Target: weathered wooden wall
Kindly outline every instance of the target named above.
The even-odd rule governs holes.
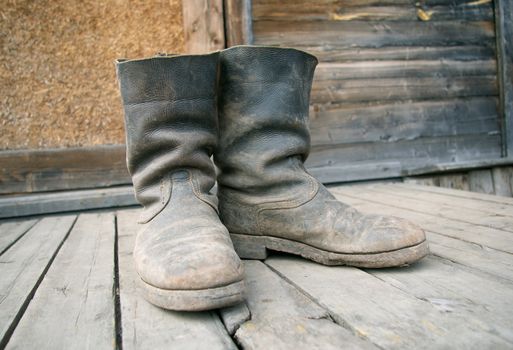
[[[404,182],[432,186],[442,187],[496,195],[508,197],[513,197],[513,166],[504,166],[493,168],[454,172],[444,174],[428,175],[413,177],[407,177],[403,179]]]
[[[313,149],[307,165],[314,174],[326,182],[397,176],[431,165],[475,162],[501,158],[501,138],[494,15],[494,3],[490,0],[324,0],[320,1],[298,0],[252,0],[252,44],[300,48],[314,54],[320,59],[312,89],[311,128]]]
[[[426,176],[421,181],[450,187],[457,183],[467,183],[462,189],[490,188],[490,177],[495,194],[501,177],[505,179],[504,166],[513,164],[513,85],[512,0],[329,0],[308,1],[304,0],[192,0],[182,2],[186,41],[185,46],[189,52],[203,52],[238,44],[261,44],[298,47],[313,53],[320,58],[312,96],[311,126],[313,150],[307,165],[312,173],[324,182],[337,182],[384,178],[397,178],[451,171],[456,173]],[[0,153],[0,194],[102,187],[131,183],[125,164],[124,145],[88,148],[9,151]],[[149,48],[138,42],[133,42],[139,48]],[[469,183],[488,183],[474,186]]]

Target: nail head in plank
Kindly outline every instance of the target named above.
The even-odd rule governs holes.
[[[118,243],[121,316],[123,349],[156,349],[161,348],[194,349],[237,349],[216,313],[210,312],[203,312],[189,313],[168,311],[154,306],[143,299],[137,288],[137,273],[134,268],[132,253],[136,232],[139,227],[137,221],[139,214],[139,210],[118,211]]]
[[[114,276],[114,252],[115,222],[113,213],[102,213],[98,214],[81,214],[65,242],[58,253],[9,341],[7,348],[38,348],[67,349],[78,348],[101,349],[112,349],[115,342],[115,317],[113,292]]]

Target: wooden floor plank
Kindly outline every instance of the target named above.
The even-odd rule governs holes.
[[[47,268],[75,221],[76,216],[70,215],[43,218],[36,224],[10,249],[0,257],[0,349],[4,346],[13,330],[40,279],[44,274]]]
[[[459,265],[428,256],[421,264],[415,264],[407,269],[396,269],[398,268],[367,270],[373,275],[403,291],[420,299],[428,301],[441,311],[448,313],[454,313],[464,316],[478,317],[483,322],[482,327],[500,336],[513,344],[513,313],[513,284],[492,278],[487,275],[461,269]]]
[[[36,219],[27,219],[25,220],[16,220],[4,222],[0,222],[0,255],[2,254],[15,242],[33,226],[34,226],[37,221]]]
[[[232,306],[220,309],[219,312],[220,317],[225,327],[230,335],[233,336],[241,324],[251,319],[251,314],[246,302],[242,302]]]
[[[187,349],[236,349],[235,345],[215,312],[202,312],[190,313],[166,311],[150,304],[143,299],[138,292],[136,282],[138,277],[133,264],[132,253],[136,232],[138,228],[137,221],[139,210],[118,211],[118,243],[121,316],[123,349],[159,349],[164,348]]]
[[[466,222],[470,224],[493,228],[509,232],[513,232],[513,218],[491,213],[484,213],[478,210],[472,209],[461,208],[446,204],[440,204],[432,203],[419,199],[413,199],[402,196],[399,188],[394,192],[388,192],[378,191],[369,186],[348,186],[332,190],[341,194],[345,193],[350,194],[362,200],[385,204],[403,209],[411,210],[457,221]]]
[[[407,187],[399,186],[393,186],[380,184],[370,186],[375,190],[386,193],[392,193],[390,192],[399,193],[403,197],[417,199],[431,203],[449,205],[459,209],[465,209],[476,210],[484,214],[493,215],[500,215],[513,218],[513,205],[505,204],[500,204],[487,201],[481,201],[477,199],[468,199],[452,196],[447,196],[443,194],[427,192],[421,192]]]
[[[114,256],[115,218],[113,213],[101,213],[99,214],[81,214],[67,239],[54,260],[7,345],[7,349],[25,349],[29,348],[46,349],[112,349],[115,342],[115,311],[113,294],[114,288]]]
[[[423,228],[432,232],[488,247],[494,249],[513,254],[513,235],[509,232],[471,224],[465,222],[457,221],[434,215],[427,214],[408,209],[400,208],[385,204],[372,202],[365,202],[352,193],[344,192],[339,189],[333,191],[336,198],[344,202],[367,212],[376,214],[397,216],[414,222]]]
[[[429,186],[419,185],[412,183],[397,183],[396,186],[403,188],[410,188],[422,192],[429,192],[434,193],[441,194],[445,196],[462,198],[469,199],[474,199],[482,201],[513,206],[513,198],[510,198],[493,195],[474,192],[434,186]]]
[[[330,311],[332,317],[354,328],[356,332],[384,349],[412,349],[455,348],[481,349],[486,348],[505,348],[512,347],[510,343],[493,333],[491,329],[484,327],[478,316],[471,316],[445,312],[428,301],[422,300],[408,294],[359,269],[347,267],[328,267],[295,257],[271,257],[265,261],[281,274]]]
[[[332,321],[327,312],[273,272],[261,262],[248,260],[244,263],[246,271],[247,293],[247,303],[251,313],[251,320],[242,324],[235,334],[236,341],[245,349],[350,349],[378,349],[371,343],[363,340]]]
[[[427,236],[432,254],[463,265],[485,272],[492,274],[499,277],[513,281],[513,255],[462,241],[427,231]]]
[[[408,219],[422,227],[426,232],[432,254],[439,256],[466,266],[475,269],[509,280],[513,280],[513,254],[492,248],[490,246],[503,246],[506,251],[511,250],[509,232],[490,229],[490,233],[486,234],[486,228],[470,225],[466,225],[458,229],[457,222],[451,223],[457,227],[449,230],[449,226],[444,226],[443,218],[433,216],[430,223],[419,215],[411,215],[407,210],[388,206],[385,204],[372,202],[362,203],[361,196],[356,196],[352,193],[337,190],[333,192],[337,198],[352,206],[363,213],[371,214],[392,215]],[[493,242],[494,231],[502,234],[497,236],[497,242]],[[475,241],[488,244],[488,246],[474,243],[471,241]],[[474,231],[479,228],[477,232]]]
[[[94,209],[129,206],[137,205],[132,186],[118,186],[120,187],[90,189],[67,191],[43,193],[37,193],[18,195],[5,195],[0,197],[0,218],[20,217],[23,216],[86,210]]]

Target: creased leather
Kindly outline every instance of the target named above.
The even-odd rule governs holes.
[[[217,211],[217,197],[210,192],[215,182],[215,168],[210,158],[218,141],[217,96],[218,69],[219,65],[218,52],[209,55],[161,56],[146,59],[121,61],[116,66],[125,114],[127,153],[127,165],[132,178],[137,200],[145,207],[141,219],[143,225],[136,238],[134,253],[136,270],[144,282],[159,289],[180,290],[196,290],[223,286],[243,280],[243,266],[234,250],[227,230],[219,219]]]
[[[277,49],[261,47],[235,47],[221,52],[221,64],[219,108],[220,141],[214,161],[222,171],[217,178],[223,189],[222,194],[230,193],[230,197],[244,195],[244,201],[255,203],[281,202],[284,206],[309,200],[317,191],[317,183],[305,172],[300,170],[303,161],[307,158],[310,147],[310,139],[305,111],[308,111],[309,97],[313,74],[317,61],[315,57],[293,49]],[[310,190],[293,193],[290,190],[296,187]]]
[[[143,60],[125,61],[117,64],[119,83],[124,106],[125,118],[128,169],[132,177],[137,199],[145,208],[141,221],[146,222],[152,219],[166,204],[167,191],[162,189],[166,181],[163,177],[177,169],[190,169],[202,199],[216,207],[217,199],[208,193],[215,183],[215,172],[210,157],[217,143],[216,81],[218,65],[217,54],[200,56],[155,57]]]
[[[363,215],[345,204],[338,201],[316,180],[308,174],[303,165],[310,148],[310,140],[308,124],[309,97],[314,70],[318,60],[314,57],[299,50],[265,47],[238,46],[222,51],[220,56],[221,66],[219,110],[220,142],[213,159],[219,168],[218,189],[220,217],[231,233],[254,235],[267,235],[304,243],[326,251],[340,253],[373,253],[390,251],[414,245],[425,240],[425,235],[420,228],[402,219],[372,215]]]

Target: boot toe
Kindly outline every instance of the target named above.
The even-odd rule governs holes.
[[[377,252],[388,252],[414,246],[420,244],[426,240],[424,231],[418,226],[407,220],[391,216],[364,215],[361,223],[363,227],[361,238],[368,253]]]
[[[134,258],[138,274],[144,282],[157,288],[169,290],[196,290],[214,288],[228,285],[243,280],[243,266],[228,237],[228,233],[219,228],[200,228],[195,230],[181,234],[174,232],[167,232],[156,235],[157,239],[147,238],[138,238],[134,251]]]

